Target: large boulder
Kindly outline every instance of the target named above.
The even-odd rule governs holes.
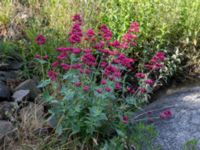
[[[16,80],[18,77],[20,73],[19,71],[0,71],[0,81],[4,81],[5,82],[11,80]]]
[[[9,88],[5,83],[0,81],[0,101],[3,101],[10,100],[11,92]]]
[[[37,84],[34,80],[30,79],[27,80],[23,82],[15,88],[14,92],[15,90],[15,92],[21,90],[29,90],[29,97],[27,99],[33,100],[40,94],[40,90],[37,88]]]
[[[162,150],[182,150],[184,145],[189,141],[193,140],[197,141],[196,148],[196,149],[200,149],[200,86],[196,86],[198,87],[193,87],[185,88],[181,90],[165,96],[152,103],[145,108],[143,112],[140,112],[136,115],[138,116],[136,120],[140,119],[144,119],[146,117],[151,118],[150,122],[153,122],[154,125],[157,132],[157,137],[154,142],[155,145],[160,145]],[[166,118],[168,119],[163,119],[161,116],[162,112],[166,110],[170,110],[172,112],[172,116],[168,117]],[[161,119],[154,120],[154,122],[153,121],[152,118],[157,117],[159,117],[160,115]],[[145,112],[152,112],[150,113],[143,113]],[[139,114],[144,114],[142,115],[137,115]]]
[[[27,99],[28,97],[29,92],[30,94],[30,90],[17,90],[19,91],[15,91],[12,96],[12,98],[13,98],[15,102],[22,102],[22,101]]]
[[[21,57],[19,56],[15,53],[15,54],[12,55],[14,56],[7,56],[6,58],[0,57],[0,63],[1,61],[0,66],[0,71],[6,71],[17,70],[21,69],[21,68],[23,65]]]

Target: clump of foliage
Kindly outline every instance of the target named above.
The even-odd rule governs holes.
[[[165,53],[160,51],[154,54],[151,59],[145,62],[143,72],[139,72],[137,64],[137,60],[128,57],[120,51],[136,46],[137,33],[139,32],[139,24],[136,22],[132,22],[128,30],[120,40],[115,40],[112,35],[112,31],[105,25],[101,25],[97,32],[91,28],[83,32],[82,29],[83,21],[80,15],[75,15],[72,19],[72,27],[68,36],[68,43],[57,48],[56,51],[57,55],[51,58],[47,55],[36,54],[35,59],[40,62],[49,66],[48,77],[50,79],[42,81],[39,87],[47,87],[48,89],[44,94],[44,98],[51,106],[49,111],[50,117],[56,121],[55,128],[56,133],[68,141],[71,141],[76,148],[87,147],[91,149],[96,148],[105,143],[112,138],[117,137],[115,140],[122,144],[122,147],[129,147],[135,144],[130,139],[132,136],[131,112],[141,103],[147,102],[148,98],[148,94],[152,92],[153,87],[160,81],[159,73],[164,67],[166,58]],[[47,40],[43,35],[38,35],[35,40],[39,46],[43,46]],[[51,60],[51,64],[47,63]]]
[[[181,67],[186,64],[188,65],[186,66],[195,65],[199,66],[200,60],[199,44],[200,42],[200,29],[199,25],[200,21],[199,8],[200,10],[200,4],[198,0],[175,0],[158,1],[132,0],[112,0],[108,1],[104,1],[101,6],[102,10],[101,16],[102,16],[101,22],[106,24],[113,30],[115,37],[120,38],[127,29],[130,21],[136,20],[141,26],[141,30],[140,35],[138,41],[138,47],[128,52],[134,56],[134,55],[138,54],[142,61],[144,55],[151,53],[151,50],[155,51],[158,49],[167,49],[168,53],[174,54],[177,48],[182,55],[181,59],[182,62]]]

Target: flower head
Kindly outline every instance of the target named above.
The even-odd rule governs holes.
[[[155,82],[151,79],[147,79],[146,81],[145,79],[145,83],[151,85]]]
[[[93,55],[89,53],[85,53],[82,57],[82,59],[83,63],[84,63],[89,66],[95,66],[96,64],[96,59]]]
[[[59,61],[56,61],[52,63],[51,66],[53,68],[57,67],[59,63],[57,62]]]
[[[41,59],[41,56],[38,54],[36,54],[35,57],[37,59]]]
[[[70,69],[70,65],[63,63],[61,63],[60,67],[61,65],[62,69],[66,71]]]
[[[89,90],[89,86],[85,85],[84,84],[83,89],[84,91],[88,91]]]
[[[90,38],[94,36],[95,34],[93,29],[88,29],[86,33],[86,35]]]
[[[102,85],[105,85],[106,84],[106,80],[104,79],[102,79],[101,82]]]
[[[80,87],[81,86],[81,82],[79,81],[77,82],[76,82],[73,84],[77,87]]]
[[[50,70],[49,72],[48,70],[48,77],[53,81],[55,81],[58,75],[58,73],[54,71]]]
[[[46,40],[44,36],[40,34],[41,35],[39,35],[35,38],[35,42],[39,45],[41,45],[45,44]]]
[[[167,119],[171,117],[172,115],[172,114],[171,110],[167,109],[168,110],[165,110],[159,114],[160,119]]]
[[[96,90],[98,93],[102,93],[102,89],[98,89]]]
[[[140,79],[145,78],[145,74],[141,73],[136,73],[135,77],[140,78]]]
[[[130,25],[129,30],[127,31],[132,32],[139,32],[139,23],[137,22],[132,22]]]
[[[118,82],[116,82],[115,85],[115,89],[119,90],[120,88],[121,90],[121,84]]]
[[[108,92],[112,91],[111,90],[111,88],[107,87],[105,87],[105,91]]]
[[[48,55],[46,54],[47,55],[43,56],[43,59],[47,60],[48,59]]]
[[[66,58],[67,54],[66,52],[61,52],[63,53],[60,53],[57,57],[58,60],[62,60]]]
[[[128,124],[129,120],[128,116],[124,116],[122,117],[122,121],[124,124]]]

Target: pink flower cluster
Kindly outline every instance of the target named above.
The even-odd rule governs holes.
[[[164,110],[164,111],[160,113],[160,116],[159,114],[160,119],[167,119],[171,117],[172,115],[172,114],[171,110],[167,109],[168,110]]]
[[[124,124],[128,124],[129,120],[128,116],[124,116],[122,117],[122,121]]]
[[[83,55],[82,58],[83,63],[89,66],[95,66],[96,64],[96,59],[91,53],[87,53]]]
[[[54,71],[50,71],[52,70],[48,71],[48,77],[53,81],[55,81],[58,75],[58,73]]]
[[[92,41],[96,40],[95,39],[94,35],[95,37],[95,33],[93,29],[88,29],[85,36],[85,40],[87,41],[87,40]]]
[[[142,79],[145,78],[145,74],[143,73],[136,73],[135,77]]]
[[[40,59],[47,60],[48,59],[48,55],[47,54],[44,56],[42,56],[38,54],[36,54],[35,57],[36,59]]]
[[[168,119],[172,117],[172,111],[169,109],[167,109],[159,113],[159,118],[163,120],[164,120]],[[148,111],[147,114],[148,119],[146,120],[150,123],[151,123],[155,121],[156,120],[154,119],[158,117],[153,117],[155,118],[151,117],[152,113],[153,115],[152,111]]]
[[[102,36],[104,40],[108,41],[112,39],[112,34],[111,29],[110,31],[106,25],[101,25],[100,28],[99,36],[100,34]]]
[[[163,67],[163,66],[162,62],[163,63],[165,59],[165,53],[163,52],[157,52],[151,59],[148,64],[145,64],[145,68],[146,67],[151,70],[159,69]]]
[[[135,60],[131,58],[127,58],[124,54],[120,53],[117,58],[113,60],[114,63],[118,63],[125,67],[130,68],[132,67],[132,65],[135,61]]]
[[[79,14],[78,14],[74,16],[72,20],[73,22],[73,24],[71,32],[69,34],[69,39],[68,39],[71,44],[73,44],[80,43],[81,41],[82,35],[83,37],[82,31],[80,25],[81,27],[82,21],[82,20]]]
[[[66,47],[58,47],[56,50],[58,53],[56,60],[52,62],[50,71],[48,73],[48,77],[53,81],[55,81],[59,74],[64,71],[68,71],[72,69],[78,70],[80,77],[80,81],[73,83],[75,87],[82,87],[83,91],[88,91],[91,89],[89,85],[84,83],[83,79],[81,79],[81,75],[85,74],[89,77],[95,74],[93,72],[98,72],[100,79],[99,83],[102,87],[94,90],[99,94],[104,91],[106,92],[110,92],[114,90],[120,90],[123,88],[121,82],[123,78],[123,72],[133,70],[133,65],[136,60],[128,57],[124,54],[115,49],[123,49],[126,44],[126,47],[130,47],[131,45],[137,37],[135,33],[139,32],[139,24],[135,22],[131,23],[127,33],[123,36],[121,40],[112,40],[112,33],[106,25],[100,26],[99,31],[97,36],[92,28],[88,29],[84,34],[81,29],[82,21],[81,15],[77,14],[72,19],[73,23],[72,28],[69,34],[69,41],[72,46]],[[165,58],[165,54],[162,52],[157,52],[152,58],[147,65],[155,66],[158,68],[159,64],[163,62]],[[141,79],[144,83],[149,85],[153,85],[154,81],[151,79],[147,79],[147,75],[141,72],[135,74],[135,78]],[[147,91],[145,88],[146,86],[137,87],[137,84],[136,87],[128,86],[126,91],[131,94],[135,94],[138,90],[141,93],[146,93]],[[77,58],[76,61],[70,64],[71,53]],[[81,41],[83,34],[86,39],[87,43],[83,45]],[[114,83],[114,87],[108,86],[108,82],[112,81]],[[48,59],[48,56],[44,56],[43,59]],[[36,57],[41,58],[38,54]],[[39,38],[43,39],[41,35]],[[88,47],[82,47],[86,45]]]
[[[35,42],[39,45],[43,45],[44,43],[45,45],[46,39],[43,35],[39,34],[35,39]]]
[[[130,25],[129,30],[128,28],[128,32],[123,35],[122,40],[121,47],[125,49],[129,48],[129,46],[135,46],[137,45],[135,41],[136,37],[137,39],[137,35],[136,35],[132,32],[139,32],[139,24],[136,22],[132,22]]]

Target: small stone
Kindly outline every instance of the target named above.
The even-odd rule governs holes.
[[[56,128],[57,124],[57,120],[55,116],[54,117],[53,115],[49,117],[47,121],[47,125],[52,128]]]
[[[35,81],[31,79],[29,79],[23,82],[19,85],[16,87],[14,91],[25,90],[29,90],[30,92],[27,99],[29,100],[33,100],[40,94],[40,90],[38,89]]]
[[[10,100],[10,94],[11,96],[10,89],[7,87],[9,86],[7,86],[2,82],[0,80],[0,101],[3,101]]]
[[[18,90],[20,91],[16,91],[13,95],[14,96],[12,96],[15,102],[20,102],[26,99],[28,94],[30,93],[30,90]]]

